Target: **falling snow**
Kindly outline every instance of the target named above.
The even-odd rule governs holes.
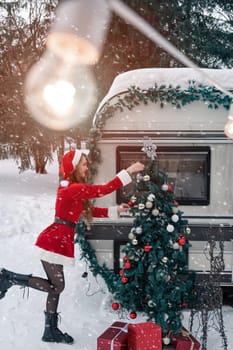
[[[34,242],[39,232],[53,220],[54,213],[53,209],[57,182],[57,168],[55,164],[49,166],[47,175],[39,175],[29,171],[19,174],[15,162],[3,159],[0,163],[0,209],[1,215],[0,238],[0,266],[22,273],[44,276],[41,265],[34,253]],[[111,310],[111,296],[108,292],[104,283],[100,278],[95,279],[89,272],[87,281],[81,277],[86,270],[86,265],[80,258],[79,246],[75,245],[77,259],[75,267],[65,268],[66,282],[66,288],[62,295],[59,310],[61,314],[61,321],[60,328],[64,331],[69,332],[75,339],[75,343],[71,348],[83,350],[95,350],[97,337],[111,324],[118,319],[117,314]],[[67,345],[57,344],[48,344],[41,341],[44,323],[44,310],[46,294],[33,290],[29,290],[29,294],[16,286],[10,289],[4,299],[0,300],[0,348],[6,350],[40,350],[67,349]],[[233,335],[232,328],[233,308],[225,304],[223,308],[225,326],[229,345],[229,350],[233,348]],[[220,334],[211,328],[208,338],[208,349],[222,350]],[[136,320],[121,319],[121,321],[135,323],[143,321],[143,316],[139,315]],[[184,314],[184,326],[188,326],[189,313],[187,310]]]

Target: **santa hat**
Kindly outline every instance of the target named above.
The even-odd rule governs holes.
[[[62,161],[60,170],[60,174],[63,174],[65,180],[66,179],[72,174],[70,173],[72,173],[79,162],[81,158],[82,154],[88,155],[89,154],[89,150],[87,149],[74,149],[76,150],[71,150],[65,153],[63,157],[62,156]]]

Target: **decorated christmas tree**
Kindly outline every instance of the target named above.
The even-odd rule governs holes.
[[[191,306],[195,300],[194,285],[195,273],[188,270],[188,249],[190,245],[188,241],[189,228],[188,221],[183,218],[183,213],[175,199],[174,192],[165,169],[159,169],[156,157],[156,146],[149,140],[145,140],[143,150],[148,155],[148,162],[143,173],[138,174],[135,183],[129,202],[130,210],[133,217],[132,227],[128,235],[128,241],[123,250],[123,265],[118,275],[105,265],[99,265],[95,252],[90,243],[85,238],[86,225],[82,219],[79,223],[77,229],[76,241],[81,247],[81,258],[86,260],[89,269],[94,276],[101,275],[113,297],[112,309],[129,314],[132,319],[137,318],[137,311],[147,316],[148,321],[153,321],[161,326],[165,340],[169,342],[169,332],[178,333],[182,327],[182,310]],[[86,272],[82,277],[88,277]]]
[[[154,321],[162,327],[163,333],[173,332],[178,333],[182,326],[182,310],[193,302],[194,296],[193,290],[194,274],[188,270],[187,259],[189,244],[187,236],[190,231],[187,220],[182,219],[183,214],[179,209],[178,204],[175,200],[173,189],[169,182],[166,172],[158,168],[156,157],[156,146],[149,141],[144,143],[143,149],[151,159],[148,163],[143,173],[138,174],[133,192],[129,202],[130,210],[134,217],[133,224],[128,236],[129,240],[123,250],[123,265],[120,271],[120,277],[115,287],[113,309],[128,310],[130,318],[137,318],[137,312],[143,312],[148,316],[148,320]]]

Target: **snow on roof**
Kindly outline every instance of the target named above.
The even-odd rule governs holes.
[[[233,69],[201,69],[197,70],[190,68],[144,68],[129,71],[118,75],[114,80],[108,92],[101,102],[97,110],[97,112],[102,108],[105,103],[118,94],[127,91],[132,86],[136,86],[143,90],[153,87],[155,83],[159,86],[163,84],[167,86],[170,84],[175,87],[175,86],[180,85],[183,89],[187,88],[189,80],[194,80],[198,83],[202,83],[205,85],[213,85],[217,84],[221,87],[227,90],[233,90]]]

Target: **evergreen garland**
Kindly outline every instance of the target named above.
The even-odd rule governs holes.
[[[98,165],[101,161],[101,154],[96,143],[102,138],[102,130],[106,122],[109,118],[113,117],[116,111],[122,112],[126,109],[131,110],[135,107],[141,104],[147,105],[150,101],[155,104],[159,104],[162,109],[168,104],[172,105],[175,109],[180,109],[186,105],[199,101],[205,103],[209,109],[217,109],[222,107],[229,111],[232,100],[233,99],[213,86],[208,86],[201,84],[197,84],[195,80],[189,80],[187,89],[183,90],[179,84],[176,87],[163,85],[158,86],[155,82],[154,86],[146,90],[142,90],[141,88],[135,86],[131,86],[126,92],[116,95],[117,102],[113,103],[107,102],[103,107],[96,115],[96,125],[92,128],[90,130],[88,138],[88,144],[90,151],[90,157],[92,164],[92,175],[96,174]]]
[[[107,286],[109,291],[112,293],[114,292],[120,278],[119,276],[114,274],[112,270],[107,267],[105,263],[101,266],[99,265],[95,252],[90,243],[86,240],[85,236],[86,230],[87,229],[85,223],[83,219],[80,219],[80,220],[76,227],[75,243],[79,244],[81,250],[81,254],[80,259],[84,259],[88,262],[89,268],[89,269],[92,273],[95,276],[100,275],[104,280]],[[87,275],[87,273],[84,273],[83,275],[84,279]]]

